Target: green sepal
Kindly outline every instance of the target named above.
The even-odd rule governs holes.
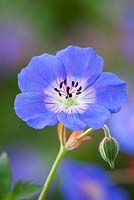
[[[101,142],[99,147],[99,151],[102,158],[109,164],[111,168],[115,168],[114,167],[115,160],[118,154],[119,150],[119,146],[117,142],[114,138],[110,137],[104,137],[104,138]]]

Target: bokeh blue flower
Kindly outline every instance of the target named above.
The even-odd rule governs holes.
[[[63,162],[60,168],[59,172],[60,174],[61,182],[60,186],[62,195],[64,200],[116,200],[128,200],[130,199],[126,191],[114,184],[110,176],[105,170],[98,166],[94,164],[86,164],[71,160],[68,160]]]
[[[14,185],[17,181],[21,180],[23,181],[27,181],[29,180],[35,183],[42,184],[44,183],[44,176],[46,176],[48,172],[49,165],[48,164],[48,159],[46,155],[45,155],[43,160],[41,156],[36,150],[31,149],[31,147],[26,147],[26,144],[25,147],[21,144],[20,143],[17,147],[17,151],[16,152],[16,147],[8,150],[9,151],[8,155],[9,155],[11,167],[12,173],[12,184]]]
[[[18,116],[30,126],[34,128],[40,129],[46,126],[52,126],[60,122],[66,127],[72,130],[81,130],[87,127],[91,127],[95,129],[101,128],[105,123],[112,113],[118,112],[126,99],[126,83],[113,73],[107,72],[102,73],[103,65],[103,59],[95,53],[95,51],[91,48],[82,48],[74,46],[70,46],[58,52],[55,56],[48,54],[44,54],[40,56],[33,57],[27,67],[23,69],[18,76],[18,81],[19,87],[22,93],[17,95],[15,102],[15,110]]]
[[[134,154],[134,93],[132,93],[130,92],[127,103],[124,106],[120,112],[110,118],[109,123],[108,122],[111,132],[112,136],[117,139],[118,142],[120,147],[120,150],[127,154]]]
[[[33,26],[23,19],[18,15],[13,17],[10,13],[9,15],[6,19],[6,16],[0,17],[0,66],[0,79],[2,79],[9,76],[15,72],[25,59],[35,53],[35,46],[37,50],[38,48],[37,43],[35,39],[36,35],[36,34],[33,30]]]

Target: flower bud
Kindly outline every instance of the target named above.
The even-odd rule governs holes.
[[[99,148],[99,150],[100,154],[105,161],[109,163],[107,164],[109,164],[111,168],[114,168],[114,163],[119,151],[119,147],[117,142],[114,138],[110,137],[104,137],[104,138],[101,142]]]

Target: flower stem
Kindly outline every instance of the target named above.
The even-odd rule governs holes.
[[[44,200],[46,196],[46,194],[50,185],[55,174],[58,166],[60,162],[64,156],[67,150],[63,145],[60,149],[60,150],[54,163],[50,171],[46,181],[43,188],[41,193],[38,199],[39,200]]]
[[[107,137],[111,137],[110,131],[107,125],[105,124],[103,127],[104,133],[106,138]]]
[[[65,146],[66,138],[66,131],[64,126],[62,126],[61,139],[60,143],[61,147],[61,148]]]

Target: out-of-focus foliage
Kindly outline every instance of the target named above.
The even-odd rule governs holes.
[[[7,155],[6,153],[3,153],[0,158],[0,199],[3,200],[18,200],[23,198],[23,199],[27,198],[32,195],[38,192],[40,188],[40,185],[34,184],[29,181],[25,182],[21,181],[16,182],[12,189],[11,186],[11,181],[12,181],[11,177],[11,173],[10,166]]]
[[[103,12],[103,6],[101,6],[107,3],[107,1],[105,0],[100,0],[99,2],[96,0],[92,1],[84,0],[63,0],[65,1],[57,0],[39,0],[38,2],[34,0],[32,1],[27,1],[25,0],[20,2],[16,0],[12,0],[12,4],[8,1],[1,0],[1,7],[2,13],[5,13],[5,11],[11,13],[11,15],[14,15],[14,12],[19,15],[23,16],[36,26],[42,33],[47,34],[48,37],[58,37],[58,38],[67,32],[71,29],[77,28],[77,26],[82,25],[84,21],[84,23],[99,24],[100,21],[105,21],[105,26],[108,21]]]
[[[11,173],[8,159],[6,154],[4,152],[0,158],[0,198],[3,198],[5,194],[7,194],[9,192],[11,184]]]

